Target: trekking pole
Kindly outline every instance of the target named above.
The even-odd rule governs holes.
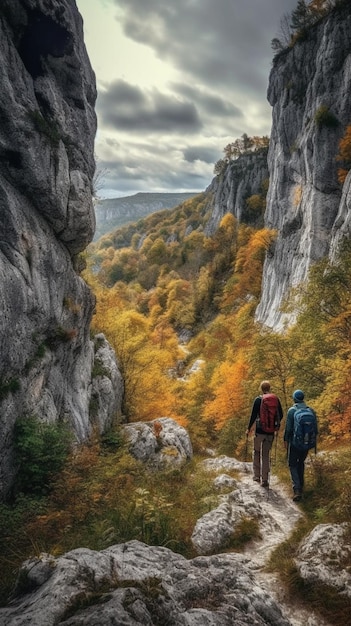
[[[245,458],[244,456],[245,464],[245,471],[247,474],[248,470],[247,463],[248,462],[247,458],[248,450],[248,433],[246,433],[246,437],[245,452]]]
[[[272,465],[274,466],[276,465],[277,457],[277,447],[278,435],[278,431],[275,435],[274,455],[274,457]]]

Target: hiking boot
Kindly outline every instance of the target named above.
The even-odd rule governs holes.
[[[260,483],[258,482],[260,482],[260,478],[258,477],[253,477],[253,481],[256,482]]]
[[[294,493],[293,500],[294,502],[298,502],[301,501],[302,495],[303,494],[299,491],[297,491]]]
[[[261,486],[267,488],[269,487],[269,485],[268,481],[262,481]]]

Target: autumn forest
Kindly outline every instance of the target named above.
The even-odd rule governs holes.
[[[324,259],[312,268],[308,281],[286,299],[284,307],[287,325],[280,333],[255,324],[255,310],[259,301],[264,258],[274,244],[275,232],[261,227],[268,181],[260,193],[246,199],[245,223],[240,223],[228,212],[213,236],[206,236],[209,198],[202,194],[169,211],[157,213],[105,236],[90,246],[86,276],[96,295],[97,301],[93,325],[95,331],[103,331],[116,351],[126,385],[124,410],[125,420],[149,420],[159,416],[171,416],[188,429],[197,450],[209,445],[218,445],[225,453],[238,454],[243,445],[245,430],[253,398],[258,392],[260,380],[268,377],[286,409],[290,406],[292,389],[300,386],[319,414],[322,440],[349,439],[351,423],[351,396],[348,383],[351,365],[350,333],[351,325],[350,271],[351,251],[349,243],[345,242],[334,265]],[[340,145],[340,159],[344,168],[349,166],[349,128]],[[189,370],[195,361],[198,365],[190,375]]]

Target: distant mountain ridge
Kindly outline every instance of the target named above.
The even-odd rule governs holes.
[[[135,221],[152,213],[165,209],[170,209],[175,207],[188,199],[198,195],[199,192],[169,193],[156,193],[140,192],[131,196],[109,199],[100,200],[95,207],[96,223],[96,230],[94,240],[98,239],[103,235],[119,227]]]

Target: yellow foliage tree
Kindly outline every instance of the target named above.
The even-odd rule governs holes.
[[[237,356],[237,360],[233,362],[226,361],[219,365],[214,372],[211,381],[210,388],[214,397],[205,403],[204,414],[205,419],[213,420],[217,430],[219,430],[231,419],[241,420],[243,424],[247,421],[248,413],[247,399],[244,391],[243,382],[247,379],[248,367],[245,357],[243,354]]]
[[[152,328],[149,320],[141,314],[131,309],[123,309],[116,307],[117,301],[112,299],[116,294],[116,289],[108,291],[104,296],[99,298],[94,324],[95,330],[104,332],[115,350],[125,386],[123,409],[125,415],[128,420],[149,420],[161,416],[168,416],[177,419],[181,417],[174,412],[175,401],[174,385],[168,373],[174,366],[178,357],[178,347],[174,333],[166,323]]]
[[[253,296],[257,299],[260,295],[261,289],[262,270],[266,251],[274,240],[276,232],[265,228],[257,231],[247,228],[242,231],[240,236],[242,243],[238,250],[232,279],[228,281],[223,293],[221,304],[222,309],[232,307],[240,302],[248,296]]]
[[[182,279],[175,279],[170,281],[168,287],[167,310],[167,316],[171,323],[178,327],[185,328],[192,325],[194,321],[194,311],[192,291],[192,286],[190,282]]]

